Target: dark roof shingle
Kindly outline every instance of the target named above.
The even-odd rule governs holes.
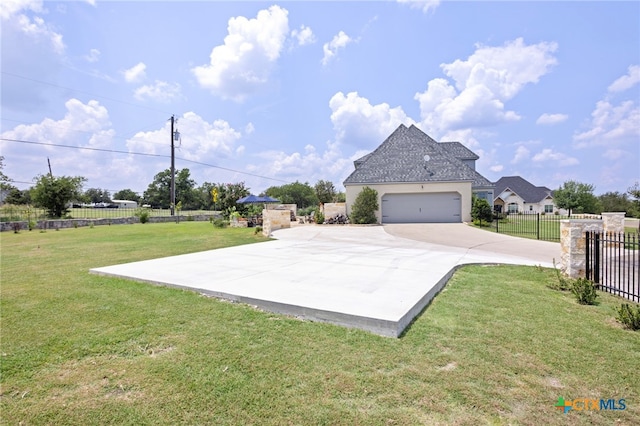
[[[520,176],[509,176],[500,178],[495,184],[495,189],[494,193],[496,198],[507,189],[509,189],[514,192],[527,203],[537,203],[552,195],[552,192],[549,188],[541,186],[542,187],[535,186]]]
[[[460,158],[467,159],[478,159],[477,155],[458,142],[446,143],[438,143],[414,125],[407,127],[401,124],[381,145],[372,152],[355,161],[355,171],[344,181],[345,185],[352,184],[407,183],[414,182],[471,181],[473,187],[493,187],[493,184],[477,172],[463,163]]]

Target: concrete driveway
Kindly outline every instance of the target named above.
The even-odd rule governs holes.
[[[193,290],[208,295],[252,305],[268,311],[365,330],[385,336],[397,337],[437,294],[459,266],[466,264],[514,264],[551,266],[554,258],[559,259],[559,244],[535,241],[498,235],[459,224],[436,224],[432,225],[399,225],[379,226],[301,225],[273,232],[273,241],[93,269],[92,273]]]

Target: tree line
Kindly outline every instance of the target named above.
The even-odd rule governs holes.
[[[11,180],[2,172],[4,158],[0,157],[0,188],[6,192],[5,203],[16,205],[32,205],[44,208],[49,216],[55,218],[63,217],[68,214],[70,205],[76,204],[109,204],[116,200],[136,201],[140,206],[145,205],[158,209],[168,209],[172,207],[170,199],[171,183],[171,169],[166,169],[155,175],[153,180],[141,196],[131,189],[123,189],[111,194],[109,190],[98,188],[83,189],[87,180],[83,177],[40,175],[34,179],[34,185],[26,190],[20,190],[11,184]],[[250,190],[245,186],[244,182],[234,183],[217,183],[205,182],[199,186],[192,178],[188,168],[175,170],[175,196],[176,206],[184,210],[213,210],[222,211],[227,217],[234,210],[246,215],[250,206],[238,204],[237,200],[250,194]],[[313,187],[308,183],[295,182],[279,186],[272,186],[259,195],[267,195],[276,199],[285,204],[296,204],[299,209],[317,208],[320,203],[345,201],[345,194],[338,192],[332,182],[320,180]]]

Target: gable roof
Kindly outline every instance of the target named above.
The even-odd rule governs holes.
[[[459,142],[440,142],[441,147],[442,146],[455,156],[458,160],[478,160],[479,156],[465,146]]]
[[[344,182],[345,185],[352,184],[402,183],[419,182],[464,181],[470,181],[474,187],[493,187],[492,183],[460,160],[458,156],[464,159],[478,159],[476,155],[458,142],[446,143],[438,143],[414,125],[407,127],[401,124],[381,145],[372,152],[354,161],[355,169]],[[425,161],[425,155],[429,155],[429,160]]]
[[[543,186],[535,186],[526,180],[519,176],[509,176],[500,178],[495,184],[495,189],[494,193],[496,198],[506,190],[508,189],[515,193],[527,203],[537,203],[552,195],[552,191],[548,188]]]

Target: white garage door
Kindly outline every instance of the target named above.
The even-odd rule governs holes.
[[[444,193],[392,194],[385,194],[382,198],[382,223],[448,223],[461,222],[461,197],[459,193],[455,192],[442,192]]]

